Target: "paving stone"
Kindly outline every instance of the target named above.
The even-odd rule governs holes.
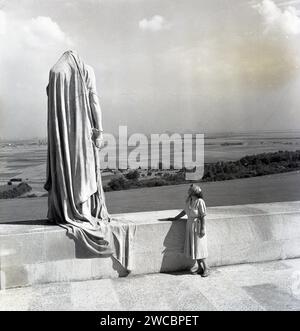
[[[55,283],[0,291],[0,310],[139,310],[174,310],[178,311],[189,310],[193,311],[208,310],[300,310],[300,293],[295,293],[295,272],[299,272],[300,259],[258,264],[250,264],[213,268],[211,275],[207,278],[185,272],[169,274],[154,274],[111,279],[106,279],[72,282]]]

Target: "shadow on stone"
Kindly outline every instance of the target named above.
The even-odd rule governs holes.
[[[181,272],[185,271],[188,273],[190,273],[189,269],[194,265],[194,262],[186,257],[183,253],[184,249],[185,235],[186,220],[184,219],[174,221],[167,219],[158,219],[158,221],[163,222],[170,222],[171,225],[163,243],[164,247],[163,252],[163,257],[160,269],[160,272],[166,273],[170,273],[174,274],[177,272],[181,273]]]
[[[111,256],[112,261],[112,265],[113,269],[117,272],[119,277],[126,277],[132,274],[130,273],[132,272],[127,271],[116,259]]]
[[[76,259],[106,259],[110,258],[112,262],[112,268],[117,272],[119,277],[125,277],[129,275],[129,272],[113,257],[111,253],[109,254],[98,254],[94,253],[89,250],[83,245],[81,241],[75,238],[71,235],[67,233],[66,232],[67,237],[74,241],[75,247],[75,255]]]
[[[57,226],[57,224],[52,222],[48,220],[28,220],[24,221],[20,221],[6,222],[1,222],[0,224],[13,225],[31,225],[48,226]]]

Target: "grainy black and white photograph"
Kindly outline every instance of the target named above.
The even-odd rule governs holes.
[[[300,0],[0,0],[0,311],[95,311],[102,314],[97,320],[99,327],[117,326],[131,328],[135,326],[200,326],[200,311],[300,311]],[[152,312],[139,318],[125,312]]]

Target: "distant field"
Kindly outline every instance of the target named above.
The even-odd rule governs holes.
[[[205,135],[205,163],[214,163],[220,161],[232,161],[237,160],[247,155],[251,155],[266,152],[275,152],[281,150],[285,150],[294,151],[300,149],[300,132],[263,132],[259,133],[233,133],[210,135]],[[30,179],[45,178],[46,167],[47,145],[33,145],[30,141],[24,142],[20,145],[14,145],[22,143],[20,142],[12,142],[11,146],[0,142],[0,180],[5,181],[15,176],[20,176]]]
[[[208,204],[212,206],[217,205],[278,201],[300,200],[300,175],[296,173],[285,173],[285,174],[265,176],[261,177],[220,182],[205,183],[201,185],[204,189]],[[237,133],[219,134],[205,137],[205,159],[206,163],[221,161],[236,160],[246,155],[251,155],[266,152],[275,152],[281,150],[294,151],[300,149],[300,132],[267,132],[263,133]],[[11,177],[20,177],[27,179],[35,194],[44,195],[43,185],[45,181],[47,146],[43,145],[32,145],[25,141],[23,145],[14,145],[0,144],[0,184],[5,185]],[[188,184],[148,188],[106,193],[109,208],[114,212],[136,211],[175,208],[182,206]],[[114,176],[110,175],[102,175],[103,186]]]
[[[204,183],[200,183],[204,193],[207,206],[233,205],[285,201],[295,201],[300,200],[300,172],[287,173],[226,181]],[[173,209],[178,209],[184,206],[184,202],[189,184],[156,187],[123,191],[111,192],[106,192],[106,199],[109,211],[113,213],[134,212],[143,211]]]
[[[201,184],[205,197],[208,206],[223,206],[272,202],[296,201],[300,200],[300,172],[289,173],[244,179],[240,179],[220,182],[213,182]],[[188,185],[178,185],[176,186],[169,186],[112,192],[106,192],[106,199],[107,205],[110,213],[120,213],[176,209],[183,208]],[[47,198],[27,198],[4,200],[0,200],[0,222],[4,222],[8,220],[33,220],[46,218],[47,208]]]

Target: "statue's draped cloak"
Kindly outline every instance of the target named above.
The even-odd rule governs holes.
[[[136,228],[134,224],[111,219],[107,211],[101,180],[99,152],[92,139],[93,129],[99,127],[100,123],[96,123],[93,112],[101,110],[97,108],[95,76],[92,68],[83,63],[79,57],[72,51],[67,51],[63,55],[50,71],[47,90],[48,98],[48,141],[47,172],[45,188],[48,192],[48,218],[56,222],[68,230],[68,234],[76,238],[95,254],[111,254],[128,270],[132,269],[131,252]]]

